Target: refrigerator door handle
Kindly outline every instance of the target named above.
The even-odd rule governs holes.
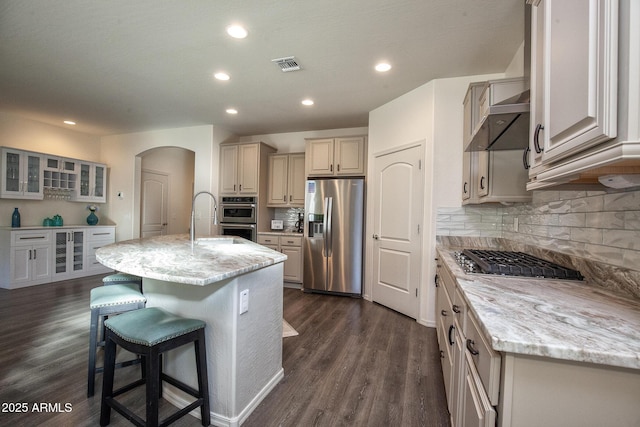
[[[332,213],[333,197],[326,197],[325,200],[324,225],[324,253],[325,257],[332,257]]]

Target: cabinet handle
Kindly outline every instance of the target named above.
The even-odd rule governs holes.
[[[286,202],[286,196],[287,195],[283,196],[283,202]]]
[[[447,311],[443,309],[442,311],[441,309],[441,315],[445,317],[449,315],[448,314]]]
[[[528,161],[528,155],[530,151],[530,147],[527,146],[523,153],[523,165],[525,170],[531,169]]]
[[[35,248],[33,251],[33,259],[34,261],[37,257],[37,251]]]
[[[289,196],[289,200],[291,203],[292,199],[292,195]]]
[[[468,184],[468,182],[465,182],[463,186],[463,194],[467,194],[468,192],[468,188],[467,190]]]
[[[340,166],[338,163],[337,168],[337,172],[340,172]]]
[[[439,287],[439,276],[437,273],[434,278],[434,283],[436,287]]]
[[[242,186],[240,183],[239,187],[239,191],[242,191]]]
[[[479,351],[477,349],[473,348],[473,345],[475,345],[475,342],[473,340],[469,339],[467,339],[466,343],[466,347],[469,352],[473,355],[475,356],[479,355]]]
[[[234,184],[234,186],[232,187],[234,187],[233,191],[236,191],[236,184]]]
[[[440,350],[440,358],[443,359],[445,358],[444,351]]]
[[[453,312],[455,312],[457,314],[461,313],[461,311],[458,305],[453,305],[452,308]]]
[[[539,140],[539,134],[541,130],[544,130],[544,126],[541,124],[537,124],[536,128],[534,132],[534,148],[536,152],[536,153],[540,154],[543,150],[540,145]]]
[[[485,178],[483,175],[480,180],[480,187],[481,189],[485,189],[485,183],[484,185]]]
[[[451,335],[454,330],[455,330],[455,326],[454,325],[450,325],[448,332],[448,340],[450,345],[454,345],[455,343],[453,340]]]
[[[330,172],[333,172],[333,164],[331,164],[330,167]]]
[[[32,250],[29,250],[29,260],[33,259],[32,258]]]

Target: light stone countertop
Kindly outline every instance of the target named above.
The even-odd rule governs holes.
[[[481,274],[465,274],[454,260],[450,250],[438,248],[439,255],[453,273],[466,300],[494,350],[502,352],[538,356],[636,369],[640,369],[640,301],[622,296],[580,281],[521,278]]]
[[[172,282],[203,286],[282,262],[287,259],[286,255],[250,241],[238,237],[218,236],[196,238],[197,242],[192,249],[188,234],[181,234],[129,240],[101,247],[96,252],[96,259],[104,265],[115,270],[148,278]]]

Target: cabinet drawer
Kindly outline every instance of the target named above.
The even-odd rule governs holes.
[[[465,352],[466,362],[463,388],[464,402],[463,417],[462,422],[464,426],[475,427],[492,427],[496,425],[497,414],[495,409],[491,404],[475,369],[473,361],[469,352]]]
[[[49,230],[34,230],[32,231],[28,231],[12,232],[12,245],[16,246],[27,245],[39,244],[44,243],[49,243],[51,239],[50,237],[51,235]]]
[[[468,310],[466,324],[466,352],[473,363],[476,369],[491,403],[494,406],[498,404],[501,357],[499,353],[495,352],[488,343],[480,329],[474,316],[472,315],[470,310]]]
[[[298,247],[302,246],[302,238],[297,236],[280,236],[280,245],[287,246],[298,246]]]
[[[105,240],[109,240],[115,243],[115,229],[110,227],[106,227],[102,228],[87,228],[87,237],[88,241]]]
[[[257,243],[264,245],[278,245],[278,241],[279,237],[278,236],[270,235],[262,235],[258,234],[257,239]]]

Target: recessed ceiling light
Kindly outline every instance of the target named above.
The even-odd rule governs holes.
[[[227,110],[226,108],[226,112],[229,114],[233,114],[232,115],[238,114],[238,111],[236,109],[232,108],[228,108]]]
[[[375,70],[379,72],[386,72],[390,70],[392,68],[391,65],[385,62],[380,62],[382,63],[378,63],[375,67]]]
[[[230,76],[227,74],[223,72],[218,72],[214,74],[214,77],[219,80],[226,81],[230,79]]]
[[[310,106],[314,105],[314,101],[310,99],[305,99],[301,101],[302,104],[306,106]]]
[[[246,29],[239,25],[231,25],[226,28],[227,33],[232,37],[242,39],[246,37],[247,37],[248,33]]]
[[[69,125],[76,125],[76,122],[70,120],[66,120],[62,123]]]

